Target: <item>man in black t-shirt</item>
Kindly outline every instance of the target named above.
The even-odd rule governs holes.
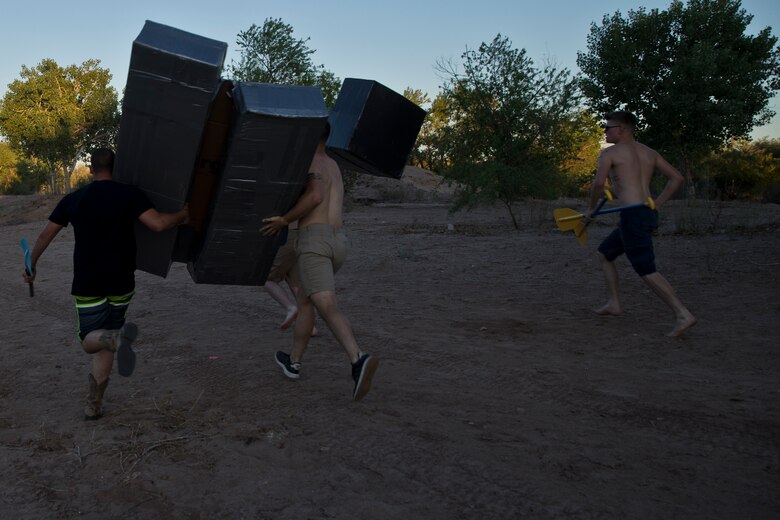
[[[85,412],[85,419],[98,419],[102,414],[102,399],[113,367],[114,353],[117,352],[117,367],[120,375],[130,376],[134,369],[136,358],[131,346],[138,333],[137,325],[124,320],[135,289],[136,245],[134,229],[135,221],[139,220],[151,230],[159,232],[189,222],[188,206],[175,213],[159,213],[139,187],[114,182],[112,178],[114,151],[101,147],[91,154],[92,183],[65,196],[54,209],[31,251],[32,273],[23,275],[25,282],[31,282],[35,279],[37,261],[60,230],[72,222],[75,236],[72,291],[78,315],[77,333],[85,352],[93,355],[91,372],[89,376],[90,389]]]

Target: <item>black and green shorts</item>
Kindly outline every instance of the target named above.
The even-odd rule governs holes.
[[[122,296],[73,296],[77,312],[77,335],[82,342],[88,333],[94,330],[104,329],[113,330],[121,328],[125,322],[125,315],[135,292],[131,292]]]

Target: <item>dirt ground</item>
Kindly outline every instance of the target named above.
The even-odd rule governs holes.
[[[592,225],[587,248],[555,229],[551,211],[567,201],[520,204],[522,230],[513,229],[504,209],[492,208],[449,214],[444,204],[407,203],[355,206],[345,215],[351,252],[337,279],[339,299],[362,348],[382,358],[371,393],[360,403],[352,402],[348,360],[328,331],[312,341],[299,382],[286,381],[273,360],[274,351],[290,349],[291,333],[277,329],[285,313],[260,287],[194,285],[184,265],[176,263],[165,280],[139,271],[130,318],[139,325],[138,366],[130,379],[113,374],[107,393],[105,418],[93,423],[81,420],[90,360],[76,344],[74,311],[70,299],[72,229],[65,229],[41,259],[33,299],[22,281],[20,238],[35,239],[55,199],[32,197],[0,197],[0,329],[3,357],[0,372],[0,518],[286,519],[735,518],[777,518],[780,513],[780,302],[780,206],[737,204],[700,207],[697,217],[681,206],[665,210],[657,250],[659,268],[700,322],[681,339],[666,338],[674,319],[622,260],[619,264],[626,314],[608,319],[590,311],[606,296],[594,249],[614,221],[607,218]],[[705,223],[715,223],[713,232],[677,233]]]

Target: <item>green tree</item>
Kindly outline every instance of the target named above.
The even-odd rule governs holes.
[[[11,83],[6,94],[0,103],[0,131],[7,139],[12,148],[23,156],[43,162],[48,167],[50,188],[53,193],[70,190],[70,175],[79,159],[85,156],[89,148],[104,145],[112,146],[116,137],[119,122],[118,99],[115,89],[109,85],[112,76],[108,70],[99,67],[99,60],[88,60],[78,66],[60,67],[54,60],[46,59],[33,68],[22,67],[21,78]]]
[[[740,0],[690,0],[686,3],[674,0],[666,11],[630,10],[626,18],[618,11],[603,18],[601,25],[592,24],[587,43],[587,52],[578,53],[577,62],[583,74],[582,87],[592,109],[602,114],[617,109],[626,109],[636,113],[640,120],[639,139],[660,150],[691,180],[691,174],[699,162],[734,138],[745,138],[755,126],[768,122],[774,114],[767,104],[780,86],[780,52],[768,26],[753,37],[744,33],[753,17],[742,10]]]
[[[17,169],[19,178],[19,182],[10,189],[8,193],[21,194],[30,194],[40,192],[50,192],[49,181],[49,172],[48,167],[39,160],[34,158],[22,158],[17,163]]]
[[[780,138],[764,138],[752,141],[752,145],[763,152],[771,155],[775,160],[780,160]]]
[[[442,109],[447,101],[439,95],[432,103],[428,94],[419,89],[408,87],[402,93],[406,98],[422,108],[426,108],[426,115],[413,148],[409,157],[409,163],[417,167],[436,172],[442,171],[447,164],[442,153],[443,148],[438,141],[440,130],[447,122],[447,113]]]
[[[431,101],[428,94],[419,89],[415,89],[408,87],[404,89],[403,95],[404,97],[417,105],[422,108],[428,105]]]
[[[0,192],[4,193],[8,193],[10,188],[15,184],[19,182],[19,178],[17,168],[17,158],[15,154],[8,143],[0,141]]]
[[[293,27],[279,19],[267,18],[261,27],[253,23],[248,30],[239,32],[236,42],[240,50],[239,62],[234,62],[228,67],[228,71],[236,81],[299,85],[320,87],[327,106],[332,107],[339,92],[341,83],[340,79],[322,65],[314,65],[311,56],[316,51],[306,46],[310,38],[296,39],[293,35]]]
[[[570,129],[562,134],[569,137],[571,148],[576,151],[563,162],[562,167],[564,178],[562,193],[569,196],[584,196],[588,191],[597,167],[598,158],[601,152],[604,133],[600,125],[599,118],[589,111],[581,110],[568,124]]]
[[[419,167],[438,173],[443,172],[452,165],[447,151],[451,148],[448,144],[448,139],[452,137],[448,129],[452,123],[451,116],[454,112],[450,98],[440,93],[432,102],[422,126],[415,147],[410,155],[410,162]]]
[[[46,187],[47,183],[47,173],[46,168],[41,167],[36,160],[28,160],[21,158],[15,153],[7,142],[0,141],[0,193],[17,195],[20,194],[29,194],[37,192]]]
[[[753,145],[762,152],[771,156],[775,164],[774,173],[769,180],[768,185],[763,193],[762,201],[771,203],[780,204],[780,138],[765,138],[753,141]]]
[[[766,196],[767,190],[780,183],[780,160],[765,148],[770,141],[754,142],[742,140],[736,140],[728,146],[707,158],[702,165],[702,170],[707,173],[707,178],[712,195],[728,200],[738,199],[749,200],[763,200]]]
[[[442,118],[446,122],[438,132],[436,144],[444,149],[449,165],[442,173],[448,181],[456,185],[456,200],[454,209],[499,201],[505,205],[515,226],[519,226],[513,207],[514,203],[527,196],[555,196],[562,186],[562,165],[578,151],[571,133],[579,117],[579,99],[575,83],[567,69],[560,70],[549,64],[537,69],[523,49],[513,49],[509,40],[499,34],[490,44],[482,43],[477,50],[467,50],[462,55],[463,74],[451,65],[439,64],[439,69],[447,79],[441,93],[443,99]]]
[[[415,145],[410,154],[409,161],[412,165],[437,173],[443,172],[450,164],[447,153],[445,129],[450,123],[450,112],[449,99],[440,93],[433,101],[428,109],[416,141]],[[424,99],[428,99],[426,93]]]

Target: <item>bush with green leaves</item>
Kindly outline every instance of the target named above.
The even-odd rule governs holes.
[[[705,173],[710,196],[726,200],[749,200],[760,201],[766,199],[767,192],[773,190],[775,186],[780,185],[780,157],[776,157],[770,150],[774,145],[767,142],[763,144],[744,141],[738,141],[733,143],[728,147],[710,156],[702,165]]]
[[[567,69],[560,70],[549,64],[537,68],[524,49],[515,49],[509,40],[499,34],[491,43],[482,43],[477,50],[467,49],[462,55],[462,73],[454,64],[439,64],[439,69],[447,79],[441,93],[440,114],[445,122],[437,131],[433,145],[446,159],[447,167],[440,172],[456,189],[455,209],[472,207],[478,204],[500,202],[507,208],[515,228],[519,227],[518,216],[512,205],[527,197],[553,198],[559,195],[565,182],[564,164],[575,156],[582,147],[581,130],[583,115],[576,83]]]
[[[21,78],[13,81],[0,102],[0,131],[17,155],[45,165],[48,170],[48,189],[55,194],[70,190],[70,175],[79,160],[84,158],[96,146],[113,146],[118,132],[120,114],[117,92],[110,84],[111,74],[108,69],[100,67],[100,61],[95,59],[86,60],[80,65],[61,66],[51,59],[45,59],[33,68],[22,66]],[[31,179],[29,184],[34,184],[35,179]]]
[[[227,69],[233,79],[240,81],[310,86],[320,86],[327,106],[332,107],[339,92],[341,84],[340,79],[322,65],[315,65],[311,57],[316,51],[306,45],[310,38],[298,39],[293,36],[293,27],[281,19],[267,18],[261,26],[253,24],[246,30],[239,33],[236,41],[240,54],[239,61],[232,63]]]
[[[747,30],[754,17],[743,9],[739,0],[673,0],[666,10],[639,8],[624,15],[619,11],[603,17],[601,24],[592,24],[585,52],[578,53],[577,63],[582,71],[582,87],[592,109],[600,114],[620,109],[633,111],[641,121],[637,136],[639,140],[658,150],[680,169],[688,181],[696,181],[700,162],[735,138],[747,138],[753,128],[768,122],[774,114],[769,103],[780,87],[780,49],[770,27]]]

